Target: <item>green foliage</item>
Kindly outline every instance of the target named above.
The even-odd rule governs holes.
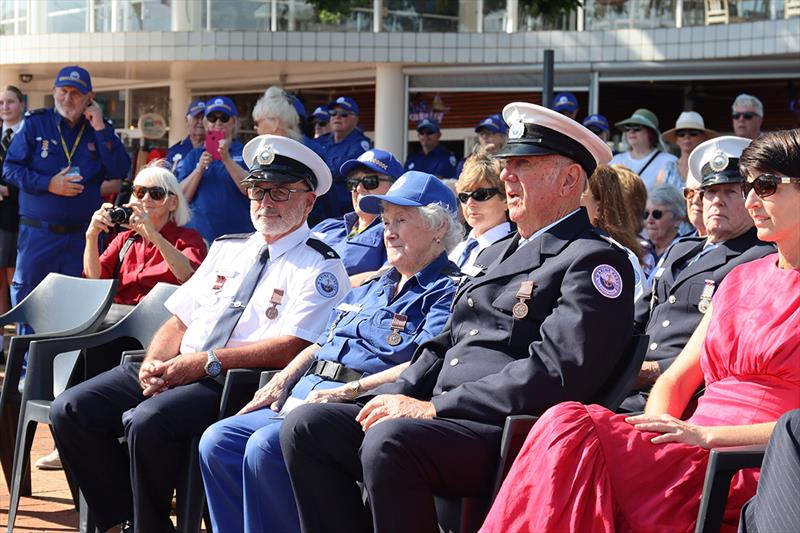
[[[520,6],[527,9],[532,16],[540,16],[545,20],[553,20],[563,13],[568,13],[575,10],[582,5],[582,0],[519,0]]]

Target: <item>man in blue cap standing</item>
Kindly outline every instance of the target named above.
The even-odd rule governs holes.
[[[324,209],[325,217],[339,217],[351,210],[351,198],[345,184],[345,177],[340,172],[341,165],[347,161],[356,158],[371,148],[371,140],[365,136],[361,130],[357,128],[360,112],[358,104],[351,98],[341,95],[328,105],[330,120],[331,133],[316,139],[324,149],[325,161],[331,171],[333,178],[333,184],[330,191],[323,197],[319,201]]]
[[[173,173],[177,173],[178,166],[190,151],[202,145],[205,138],[205,130],[203,122],[205,107],[205,102],[201,100],[196,100],[189,105],[186,116],[188,134],[186,138],[170,147],[168,151],[166,159]]]
[[[563,92],[555,95],[553,100],[552,109],[574,120],[577,120],[579,105],[576,96],[570,92]]]
[[[83,268],[82,256],[85,245],[85,232],[92,215],[102,202],[100,189],[103,181],[128,177],[131,161],[111,122],[103,120],[102,110],[94,101],[90,73],[79,66],[68,66],[61,69],[55,79],[53,90],[54,108],[35,110],[27,113],[25,127],[12,141],[5,159],[3,175],[7,181],[20,189],[20,224],[16,270],[11,287],[12,304],[17,305],[50,271],[80,277]]]
[[[441,133],[439,125],[435,119],[425,118],[417,126],[418,139],[422,150],[406,159],[405,170],[413,170],[430,173],[442,179],[456,179],[456,156],[440,143]]]
[[[477,150],[482,150],[489,154],[494,154],[500,151],[505,145],[508,139],[508,127],[501,114],[497,113],[489,116],[482,120],[474,129],[478,136],[478,145],[474,146],[473,153]],[[468,156],[459,161],[455,176],[460,176],[462,169]]]

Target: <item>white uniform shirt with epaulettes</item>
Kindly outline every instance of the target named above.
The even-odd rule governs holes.
[[[308,225],[304,225],[269,246],[269,260],[256,288],[226,346],[234,347],[282,335],[291,335],[314,343],[323,331],[332,309],[342,301],[351,288],[342,260],[332,249],[320,241],[312,238]],[[245,275],[257,259],[259,252],[265,243],[262,235],[257,233],[224,236],[214,241],[206,258],[192,277],[169,298],[165,306],[187,326],[181,345],[181,354],[200,350],[206,338],[225,308],[230,305]]]

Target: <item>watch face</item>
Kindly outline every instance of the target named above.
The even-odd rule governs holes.
[[[220,374],[222,370],[222,364],[218,361],[209,361],[206,366],[206,371],[208,375],[212,377],[216,377]]]

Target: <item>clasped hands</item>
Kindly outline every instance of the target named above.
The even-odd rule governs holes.
[[[154,359],[143,362],[139,371],[139,382],[145,396],[154,396],[176,386],[196,381],[205,376],[205,364],[207,360],[207,353],[199,352],[178,355],[171,359],[165,361]]]

